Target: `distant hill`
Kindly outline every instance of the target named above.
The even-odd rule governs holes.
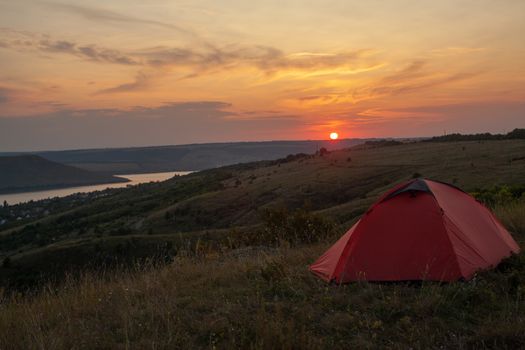
[[[464,134],[456,133],[440,136],[435,136],[431,138],[424,140],[430,142],[444,142],[467,141],[472,141],[495,140],[504,140],[521,139],[525,139],[525,129],[519,129],[517,128],[512,131],[505,134],[493,134],[489,133],[469,134]]]
[[[148,147],[105,149],[75,150],[43,152],[36,153],[47,159],[92,171],[103,172],[113,174],[123,174],[170,171],[201,170],[241,163],[264,160],[273,160],[285,157],[290,154],[305,153],[309,154],[314,153],[321,148],[325,148],[329,150],[348,148],[372,139],[343,139],[335,141],[284,141],[250,142],[216,143]]]
[[[22,155],[14,156],[0,157],[0,193],[4,193],[54,188],[117,182],[126,182],[126,179],[103,174],[96,173],[51,161],[35,155]]]

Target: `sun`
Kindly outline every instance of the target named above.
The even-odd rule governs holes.
[[[337,132],[331,132],[329,136],[331,140],[337,140],[339,136]]]

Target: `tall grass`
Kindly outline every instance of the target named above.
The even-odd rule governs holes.
[[[516,236],[523,239],[523,236],[525,236],[525,198],[523,198],[519,201],[515,201],[505,204],[497,204],[494,209],[494,212],[499,219],[503,222],[508,230],[516,234]]]
[[[426,282],[421,285],[358,283],[340,286],[327,285],[310,274],[306,266],[328,247],[328,243],[245,250],[241,255],[235,250],[175,257],[173,264],[164,267],[142,266],[126,271],[108,271],[102,275],[86,273],[80,278],[69,278],[59,285],[50,285],[35,295],[4,295],[0,304],[0,349],[79,349],[108,348],[125,349],[222,348],[283,349],[350,348],[525,348],[525,259],[523,255],[513,256],[494,270],[479,273],[472,281],[443,284]],[[523,244],[525,205],[519,201],[510,205],[496,207],[495,212]]]

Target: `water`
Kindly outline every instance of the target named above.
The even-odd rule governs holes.
[[[114,183],[93,185],[72,187],[49,190],[25,192],[10,194],[0,194],[0,204],[6,201],[11,205],[27,202],[31,200],[38,200],[56,197],[63,197],[77,193],[84,193],[103,190],[110,188],[120,188],[143,183],[164,181],[171,178],[176,175],[186,175],[191,172],[186,171],[184,172],[167,172],[155,173],[137,174],[117,175],[117,176],[129,179],[129,182],[121,183]]]

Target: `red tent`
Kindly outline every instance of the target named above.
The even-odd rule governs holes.
[[[508,232],[488,209],[468,194],[456,187],[448,184],[424,179],[415,179],[399,185],[387,192],[366,212],[362,218],[310,267],[311,271],[324,280],[342,283],[359,280],[378,281],[426,280],[445,281],[454,281],[462,278],[470,279],[476,271],[496,266],[503,258],[519,251],[519,247]]]

